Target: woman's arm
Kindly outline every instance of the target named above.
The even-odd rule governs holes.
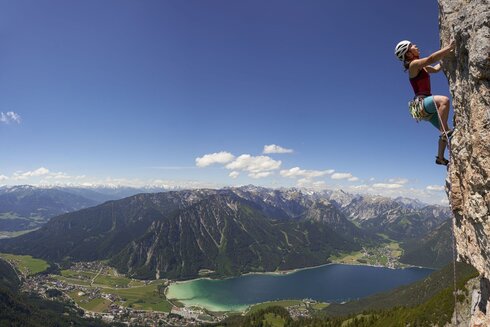
[[[454,49],[454,41],[452,41],[449,45],[433,53],[427,57],[419,59],[413,60],[410,64],[410,70],[416,72],[423,68],[431,65],[440,60],[448,54]]]
[[[441,64],[438,63],[438,64],[434,66],[429,66],[431,65],[424,67],[428,73],[436,73],[440,71],[442,67]]]

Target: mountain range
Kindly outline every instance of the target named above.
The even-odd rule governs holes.
[[[153,187],[149,188],[114,187],[103,186],[97,187],[36,187],[28,185],[20,185],[18,186],[8,186],[0,187],[0,231],[6,231],[11,232],[36,229],[43,225],[53,217],[66,213],[97,205],[110,200],[120,199],[140,193],[151,192],[160,192],[165,191],[165,189]]]
[[[17,231],[37,228],[45,223],[51,218],[60,214],[96,205],[99,202],[56,189],[41,189],[30,186],[17,186],[15,187],[6,187],[0,188],[0,231]]]
[[[339,191],[318,193],[291,189],[276,190],[252,186],[216,190],[205,189],[156,193],[144,193],[58,216],[38,230],[13,239],[0,241],[0,251],[29,254],[54,261],[71,260],[76,261],[107,260],[120,271],[139,278],[189,278],[198,276],[199,271],[203,269],[214,271],[216,276],[229,276],[247,272],[280,270],[298,268],[326,263],[331,255],[359,250],[363,247],[384,242],[379,232],[401,239],[410,239],[402,231],[407,231],[409,236],[425,235],[439,221],[443,222],[447,208],[436,206],[424,206],[409,202],[350,195]]]

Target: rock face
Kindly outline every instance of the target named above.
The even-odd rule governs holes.
[[[454,119],[455,129],[451,144],[452,156],[447,179],[447,191],[455,218],[454,230],[459,258],[473,265],[481,274],[481,299],[472,319],[471,326],[490,326],[490,303],[489,298],[490,280],[490,56],[490,4],[488,0],[438,0],[440,12],[439,21],[441,43],[446,46],[451,40],[455,41],[454,56],[448,56],[443,63],[444,71],[449,81],[455,115]]]

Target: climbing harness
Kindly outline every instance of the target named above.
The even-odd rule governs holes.
[[[415,97],[414,99],[408,102],[408,104],[409,112],[413,119],[414,119],[418,122],[417,123],[422,120],[429,120],[431,119],[433,114],[427,113],[425,109],[424,108],[424,98],[420,97]]]
[[[456,268],[457,252],[455,238],[455,223],[456,223],[454,214],[453,213],[452,230],[452,238],[453,272],[453,285],[454,293],[453,291],[454,299],[454,310],[456,322],[458,322],[457,306],[457,287]],[[447,144],[449,156],[449,163],[451,163],[451,153],[450,136],[452,136],[452,131],[446,131],[440,114],[438,110],[437,104],[434,100],[434,104],[436,108],[436,112],[441,126],[443,131],[440,137],[445,137]],[[451,183],[448,183],[449,192],[451,192]],[[450,209],[452,213],[451,201],[449,201]]]

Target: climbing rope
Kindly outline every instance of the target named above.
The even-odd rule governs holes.
[[[453,213],[452,226],[452,238],[453,272],[453,285],[454,293],[453,291],[454,299],[454,308],[456,323],[458,323],[457,304],[457,285],[456,268],[457,252],[455,238],[455,229],[456,219]],[[451,148],[449,136],[443,124],[442,119],[438,110],[437,103],[433,100],[436,108],[436,112],[446,140],[448,149],[449,157],[449,164],[451,164]],[[449,182],[448,186],[450,195],[451,193],[451,183]],[[452,209],[450,198],[449,202],[451,213]]]

